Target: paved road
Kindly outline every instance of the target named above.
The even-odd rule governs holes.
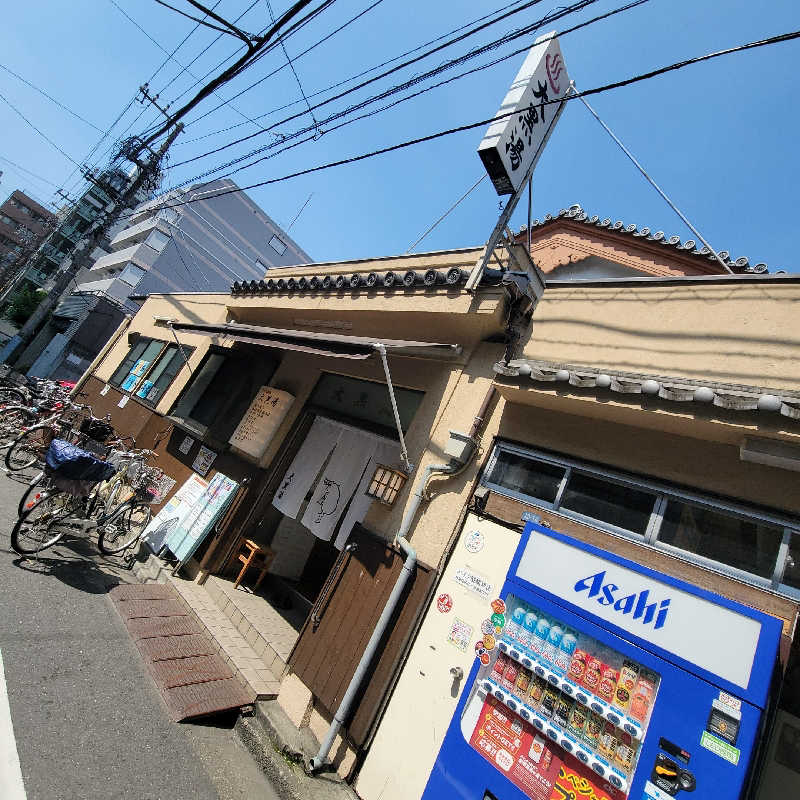
[[[4,722],[4,688],[0,669],[0,798],[15,798],[13,781],[21,775],[27,800],[81,800],[129,798],[140,800],[232,800],[245,797],[271,800],[278,797],[233,734],[231,717],[203,725],[171,723],[158,693],[106,594],[111,585],[132,580],[117,560],[98,556],[95,543],[74,539],[44,552],[39,561],[24,560],[11,551],[8,539],[22,485],[0,473],[0,664],[3,668],[19,764],[16,768],[13,737]]]

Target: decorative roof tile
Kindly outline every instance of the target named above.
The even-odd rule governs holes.
[[[656,242],[699,258],[716,262],[716,259],[710,249],[704,246],[698,248],[696,242],[691,239],[682,242],[678,235],[666,237],[663,231],[652,233],[649,227],[638,228],[635,224],[626,224],[622,221],[613,222],[610,218],[601,219],[596,215],[589,216],[579,204],[573,204],[569,208],[560,210],[557,215],[546,214],[542,220],[536,219],[532,221],[532,228],[542,227],[560,219],[568,219],[591,226],[610,229],[616,232]],[[747,257],[732,258],[728,251],[722,250],[718,254],[734,273],[745,274],[769,272],[767,265],[762,262],[751,265]],[[520,235],[527,230],[527,226],[522,226],[519,231]]]

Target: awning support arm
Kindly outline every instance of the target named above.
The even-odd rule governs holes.
[[[408,474],[412,472],[415,467],[410,463],[398,410],[386,353],[386,347],[381,343],[374,343],[374,348],[380,354],[387,382],[389,393],[401,449],[400,455]]]

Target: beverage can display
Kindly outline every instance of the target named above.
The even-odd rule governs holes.
[[[567,726],[568,730],[582,739],[589,712],[588,709],[579,703],[576,703],[571,711]]]
[[[529,685],[529,701],[533,706],[537,705],[541,702],[547,683],[543,678],[535,674]]]
[[[630,706],[633,693],[640,670],[639,666],[634,662],[626,659],[623,663],[619,676],[613,698],[612,705],[622,712],[626,712]]]
[[[641,723],[645,722],[654,698],[656,685],[658,679],[654,672],[642,669],[640,673],[633,693],[630,708],[630,715]]]
[[[608,703],[612,702],[619,676],[619,671],[607,664],[603,664],[601,668],[601,675],[597,690],[597,694]]]
[[[571,631],[566,631],[562,637],[555,656],[555,665],[564,672],[567,673],[571,664],[572,659],[576,649],[577,642],[577,638]]]
[[[548,662],[555,664],[556,654],[564,633],[563,628],[557,624],[553,624],[550,629],[547,638],[543,648],[542,655]]]
[[[514,660],[509,658],[507,661],[507,665],[499,684],[509,692],[513,692],[518,675],[518,665]]]
[[[569,667],[568,672],[569,677],[578,684],[582,684],[585,674],[588,657],[587,651],[581,649],[576,649],[573,654]]]
[[[558,690],[548,685],[543,694],[540,706],[540,712],[549,718],[552,718],[555,710],[556,703],[558,702],[560,694]]]
[[[527,609],[524,604],[519,603],[519,601],[514,601],[513,606],[513,610],[507,621],[504,633],[506,638],[513,640],[519,640],[520,631]]]
[[[617,746],[613,763],[626,774],[630,774],[637,750],[637,745],[627,733],[623,732],[619,732],[620,740]]]
[[[537,622],[530,641],[529,649],[537,655],[542,653],[550,630],[550,622],[546,617],[540,616]]]
[[[532,674],[531,670],[523,666],[518,668],[518,673],[513,694],[518,698],[524,702],[527,698],[529,693],[529,688]]]
[[[596,751],[599,747],[599,742],[602,731],[605,724],[605,720],[594,712],[589,710],[584,730],[584,740]]]
[[[539,619],[536,613],[529,611],[525,616],[519,632],[518,640],[521,646],[530,650],[531,645],[531,641]]]
[[[553,716],[554,721],[566,729],[573,709],[576,704],[575,700],[561,693],[556,703]]]
[[[500,651],[499,650],[489,678],[499,684],[501,681],[509,660],[508,656]]]
[[[602,724],[602,729],[599,741],[599,753],[606,758],[609,762],[613,762],[619,742],[616,732],[615,726],[611,722],[605,721]]]
[[[583,686],[593,693],[597,692],[600,680],[603,665],[600,659],[594,655],[590,655],[587,659],[583,682]]]

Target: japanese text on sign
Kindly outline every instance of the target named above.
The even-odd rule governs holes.
[[[264,385],[259,391],[229,440],[230,444],[239,451],[256,459],[261,459],[294,400],[293,395]]]

